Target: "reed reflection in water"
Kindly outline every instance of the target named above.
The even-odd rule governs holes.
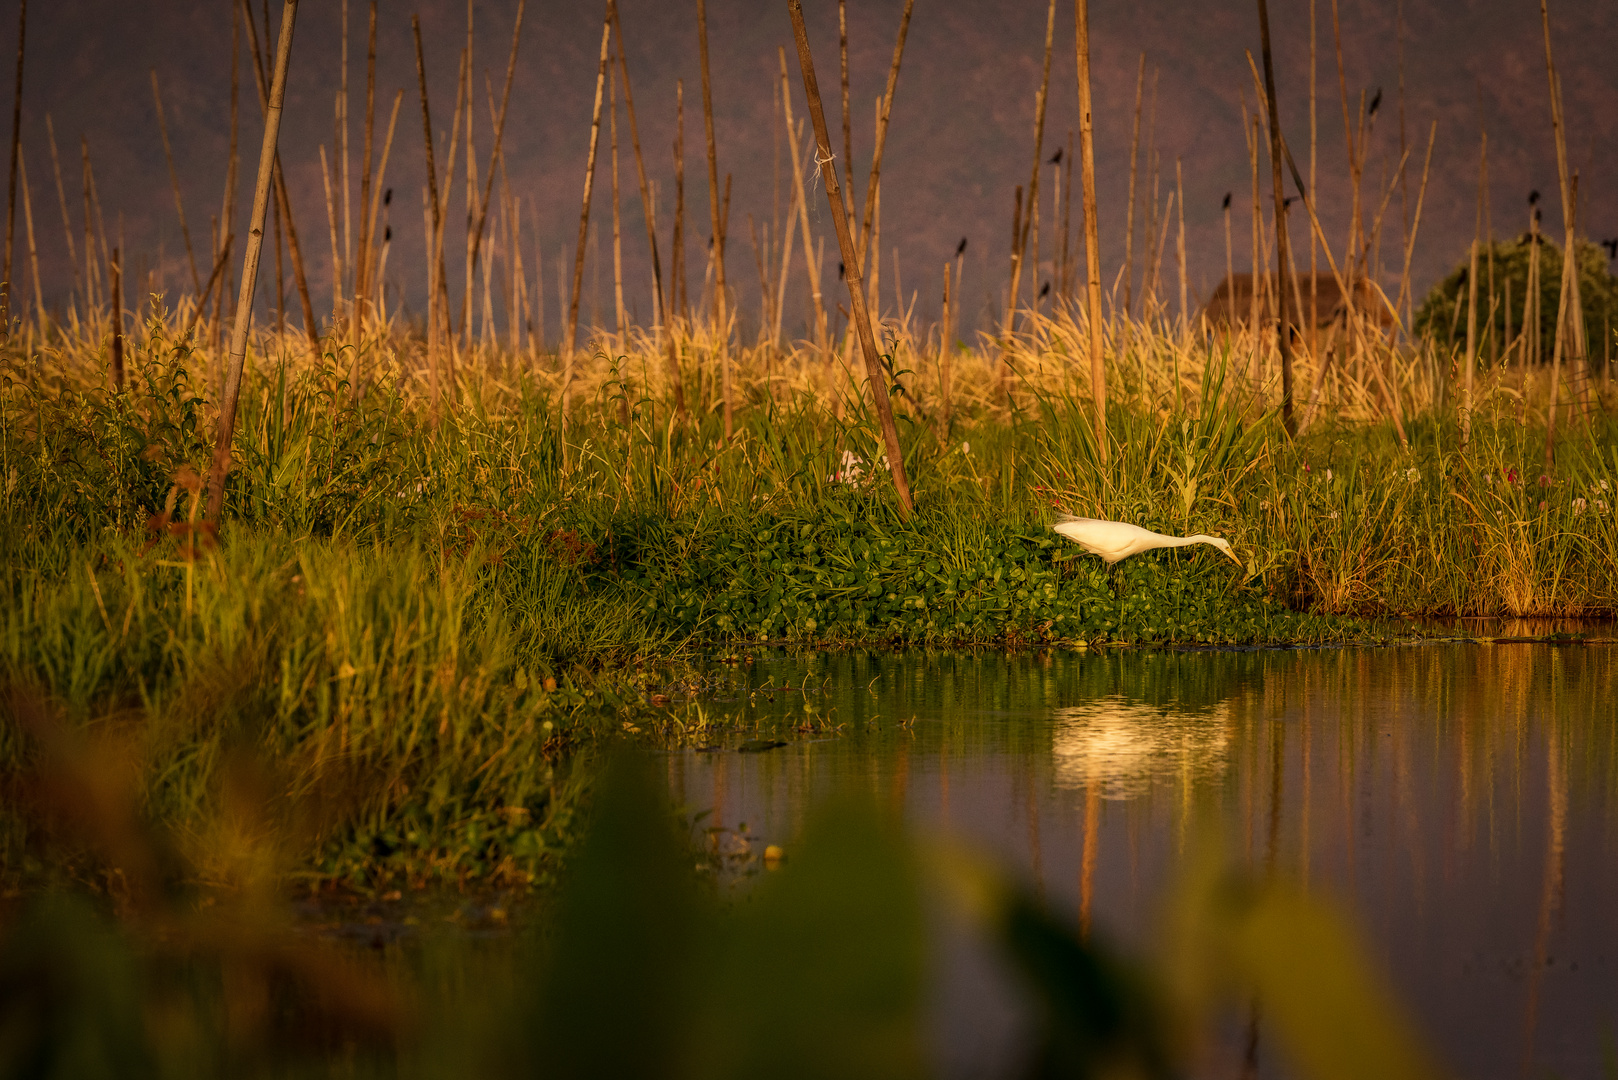
[[[811,805],[835,792],[866,792],[927,830],[947,830],[1022,870],[1054,904],[1096,931],[1145,950],[1153,942],[1157,906],[1205,824],[1217,823],[1231,858],[1257,870],[1294,877],[1345,900],[1359,919],[1379,959],[1452,1068],[1466,1076],[1605,1076],[1618,1023],[1618,650],[1609,645],[1443,644],[1394,648],[1226,653],[815,653],[760,660],[744,671],[732,711],[743,722],[788,735],[789,746],[766,754],[680,753],[668,760],[676,800],[764,843],[792,844]],[[1016,1032],[991,980],[968,971],[946,1003],[941,1060],[956,1075],[981,1070]],[[1241,1035],[1208,1050],[1207,1072],[1240,1069]],[[1280,1074],[1260,1042],[1260,1074]]]

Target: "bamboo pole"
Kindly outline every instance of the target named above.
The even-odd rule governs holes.
[[[1266,276],[1262,259],[1262,212],[1258,149],[1258,119],[1255,114],[1248,123],[1244,105],[1244,134],[1247,138],[1249,155],[1252,192],[1252,244],[1249,306],[1250,310],[1249,330],[1252,337],[1252,362],[1249,378],[1258,383],[1262,382],[1262,356],[1264,336],[1261,326],[1261,313],[1262,281]]]
[[[372,214],[374,153],[376,48],[377,30],[377,0],[371,0],[368,15],[365,112],[363,134],[357,245],[349,285],[351,293],[349,329],[354,352],[351,385],[356,393],[359,383],[359,355],[363,329],[362,298],[369,295],[367,287],[370,270],[374,223]]]
[[[347,266],[354,258],[354,241],[353,218],[349,213],[348,152],[348,0],[338,2],[338,21],[340,28],[338,35],[338,50],[341,54],[341,61],[338,67],[338,89],[337,160],[340,177],[338,181],[343,188],[343,266]],[[342,274],[333,274],[336,280],[341,280]]]
[[[242,280],[233,327],[228,369],[221,405],[215,449],[209,479],[208,520],[218,523],[223,508],[224,485],[231,461],[231,448],[252,312],[252,303],[272,179],[298,0],[285,0],[272,84],[269,89],[264,132]]]
[[[686,408],[672,326],[672,312],[665,290],[655,224],[655,209],[640,144],[631,82],[627,67],[626,51],[620,17],[614,4],[612,11],[614,32],[618,45],[619,73],[623,85],[626,113],[629,124],[632,150],[634,155],[653,272],[654,310],[658,323],[666,337],[667,378],[674,397],[675,413],[682,418],[686,415]]]
[[[1139,142],[1146,67],[1146,54],[1143,49],[1140,56],[1130,153],[1130,163],[1127,202],[1124,271],[1124,312],[1126,321],[1132,310],[1133,248]]]
[[[233,4],[232,11],[227,168],[221,199],[219,226],[214,232],[215,247],[210,253],[216,264],[220,264],[225,248],[224,239],[230,235],[235,218],[239,169],[240,64],[242,8]],[[228,263],[224,263],[225,274],[214,297],[210,366],[216,367],[214,383],[221,390],[223,385],[225,348],[223,342],[224,308],[226,297],[232,286],[228,271]],[[203,290],[206,295],[213,292],[209,284]]]
[[[624,305],[622,256],[618,142],[617,133],[617,74],[609,61],[608,77],[610,172],[611,183],[612,235],[615,313],[615,327],[620,339],[619,352],[627,349],[627,333],[626,310]],[[627,424],[627,415],[621,418]]]
[[[873,156],[857,250],[863,268],[871,236],[884,147],[914,0],[906,0],[895,44],[884,94],[880,101],[879,114],[876,121]],[[845,169],[852,170],[852,161],[845,163]],[[880,251],[877,251],[875,261],[880,261]]]
[[[1176,161],[1176,193],[1178,209],[1178,226],[1177,255],[1181,320],[1181,329],[1182,333],[1189,327],[1188,282],[1184,211],[1183,180],[1181,161],[1177,156]]]
[[[84,200],[84,242],[86,319],[94,327],[96,319],[95,313],[98,303],[96,285],[98,278],[95,272],[95,244],[92,203],[93,187],[87,138],[81,136],[82,183]]]
[[[684,231],[684,169],[683,80],[676,80],[676,136],[673,146],[675,177],[675,206],[671,242],[671,319],[676,314],[682,314],[689,330],[690,315],[685,262]]]
[[[299,299],[307,339],[314,355],[318,357],[321,352],[317,325],[313,313],[302,256],[280,159],[277,150],[273,163],[273,189],[279,220],[284,220],[289,252],[293,266],[294,282]],[[265,57],[261,55],[251,16],[247,20],[258,79],[259,97],[262,112],[267,112],[270,81],[265,72]],[[277,302],[283,313],[280,317],[284,320],[284,304]],[[282,287],[278,275],[277,290]],[[268,50],[267,38],[263,46]]]
[[[21,116],[26,34],[26,0],[19,0],[19,32],[8,187],[8,201],[4,266],[0,273],[4,290],[0,297],[0,336],[9,336],[11,331],[11,301],[14,290],[12,279],[16,195],[20,156]]]
[[[46,126],[55,182],[64,229],[65,240],[73,275],[73,288],[78,291],[81,287],[79,279],[79,265],[70,212],[67,204],[60,166],[58,150],[51,113],[46,112]]]
[[[789,196],[788,211],[781,237],[781,256],[780,269],[776,279],[776,294],[774,302],[774,320],[771,335],[771,352],[779,350],[787,285],[797,229],[798,193],[801,189],[801,179]],[[801,121],[797,130],[792,130],[788,124],[787,139],[789,146],[789,159],[794,173],[801,169],[803,162],[800,152]],[[780,89],[784,100],[787,86],[784,78]],[[784,48],[781,56],[784,62]]]
[[[801,0],[788,0],[788,11],[792,22],[805,89],[818,149],[817,154],[846,270],[845,279],[850,298],[850,307],[860,340],[872,398],[880,423],[890,472],[900,503],[902,516],[908,520],[915,512],[892,409],[866,306],[859,265],[845,205],[842,199],[802,13]]]
[[[839,42],[841,86],[841,113],[844,156],[845,196],[846,212],[852,220],[854,213],[854,199],[855,195],[853,171],[850,84],[848,54],[846,0],[838,0]]]
[[[1408,297],[1407,293],[1410,277],[1410,267],[1413,256],[1415,237],[1418,230],[1423,202],[1429,176],[1433,149],[1436,138],[1436,120],[1430,128],[1429,141],[1420,185],[1413,218],[1407,232],[1401,278],[1399,301],[1395,306],[1396,311],[1404,311]]]
[[[447,383],[452,390],[455,385],[454,373],[457,339],[454,333],[454,322],[448,288],[448,277],[445,258],[445,238],[457,164],[456,153],[460,143],[462,123],[469,105],[467,72],[469,56],[463,47],[459,56],[456,84],[457,93],[448,144],[445,151],[446,167],[439,195],[441,201],[434,235],[431,239],[429,256],[435,268],[439,314],[440,341]]]
[[[439,286],[436,261],[433,257],[434,242],[440,230],[440,202],[438,194],[436,166],[434,160],[434,138],[432,129],[419,17],[413,13],[412,19],[419,87],[422,108],[427,186],[429,231],[425,241],[429,291],[428,300],[428,322],[426,348],[429,372],[431,406],[436,410],[440,391],[438,373],[437,350],[441,319],[438,304]]]
[[[34,290],[35,311],[42,343],[47,335],[47,318],[43,298],[31,203],[31,195],[25,161],[19,148],[20,187],[22,192],[28,252],[31,266]]]
[[[331,283],[333,296],[333,321],[334,327],[340,314],[343,287],[342,276],[343,266],[338,234],[336,206],[324,144],[319,147],[323,186],[328,222],[332,259]]]
[[[124,387],[124,356],[122,326],[123,316],[122,293],[122,273],[119,247],[114,247],[109,261],[110,291],[113,308],[113,317],[110,347],[114,385],[120,393]]]
[[[1465,450],[1470,440],[1475,375],[1478,347],[1478,273],[1482,225],[1482,202],[1483,180],[1482,162],[1486,160],[1486,134],[1482,137],[1479,182],[1479,193],[1476,214],[1475,236],[1471,246],[1468,271],[1467,337],[1460,423],[1460,445]]]
[[[1011,276],[1005,317],[1000,370],[1001,379],[1000,392],[1002,398],[1009,401],[1011,365],[1010,356],[1019,298],[1023,264],[1038,205],[1038,184],[1043,158],[1043,131],[1048,97],[1051,60],[1053,48],[1056,0],[1049,0],[1047,26],[1040,87],[1036,95],[1033,159],[1025,211],[1020,225],[1013,237]],[[1036,245],[1035,285],[1033,291],[1037,292],[1037,249]]]
[[[1317,179],[1317,5],[1316,0],[1310,0],[1309,15],[1310,48],[1309,71],[1309,136],[1310,140],[1309,181],[1310,191],[1315,190]],[[1324,372],[1325,362],[1318,357],[1318,243],[1311,229],[1309,236],[1310,243],[1309,314],[1309,340],[1312,357],[1318,363],[1317,372]],[[1403,104],[1401,97],[1401,152],[1404,151]],[[1401,38],[1400,69],[1402,94],[1402,42]],[[1408,235],[1408,216],[1405,217],[1405,234]]]
[[[594,174],[598,147],[611,33],[614,0],[607,0],[599,54],[597,79],[583,193],[566,334],[564,341],[564,368],[561,392],[561,413],[564,432],[571,398],[571,386],[574,368],[574,356],[584,261],[588,237],[588,225]]]
[[[1568,279],[1571,295],[1568,305],[1569,316],[1572,320],[1571,353],[1570,360],[1578,386],[1577,400],[1583,412],[1587,404],[1585,392],[1589,380],[1584,377],[1584,366],[1588,355],[1579,276],[1576,269],[1577,257],[1577,241],[1574,223],[1576,211],[1576,181],[1570,178],[1566,141],[1565,119],[1560,90],[1560,79],[1554,62],[1547,0],[1540,0],[1546,62],[1566,239],[1563,258],[1574,260],[1575,270]]]
[[[1071,298],[1071,270],[1070,255],[1072,184],[1072,175],[1074,156],[1074,131],[1069,127],[1065,155],[1065,165],[1059,160],[1057,172],[1062,203],[1061,222],[1062,235],[1060,261],[1061,268],[1058,293],[1064,308]],[[1066,171],[1066,181],[1063,185],[1060,180],[1063,167]]]
[[[1296,435],[1296,419],[1293,412],[1293,380],[1291,334],[1291,294],[1285,278],[1289,271],[1289,252],[1282,169],[1280,128],[1266,0],[1257,0],[1261,32],[1261,48],[1263,57],[1275,208],[1275,223],[1278,275],[1277,283],[1279,323],[1278,330],[1282,383],[1282,422],[1289,435]]]
[[[706,139],[713,240],[715,328],[718,338],[721,364],[723,423],[723,441],[729,443],[733,433],[733,414],[732,367],[728,344],[729,335],[725,257],[725,216],[721,211],[714,130],[705,0],[697,0],[697,11],[704,119]]]
[[[1346,292],[1343,273],[1339,270],[1319,221],[1311,194],[1307,190],[1300,172],[1278,127],[1273,130],[1279,141],[1281,150],[1320,244],[1340,293]],[[1387,401],[1401,447],[1408,447],[1408,440],[1403,427],[1398,399],[1386,381],[1380,365],[1372,364],[1372,371]],[[1383,296],[1383,303],[1397,321],[1399,316]],[[1413,230],[1410,243],[1413,248],[1415,234]],[[1345,314],[1347,318],[1352,319],[1352,309]],[[1345,266],[1352,262],[1351,258],[1345,258]],[[1253,58],[1248,54],[1249,65]]]
[[[951,282],[950,278],[951,264],[947,259],[943,267],[943,285],[940,326],[939,378],[940,382],[940,425],[938,435],[941,442],[947,440],[951,419],[952,364],[951,347]]]
[[[200,296],[202,285],[184,211],[180,185],[173,158],[160,91],[157,72],[154,67],[150,72],[150,76],[160,135],[171,180],[179,222],[196,293]]]
[[[1090,81],[1090,42],[1088,20],[1088,0],[1075,0],[1077,80],[1081,120],[1080,137],[1082,163],[1083,211],[1086,244],[1089,346],[1092,388],[1095,411],[1095,433],[1099,459],[1104,465],[1109,457],[1106,414],[1106,390],[1102,343],[1100,261],[1099,257],[1092,105]]]
[[[475,264],[472,234],[477,207],[477,185],[474,133],[476,109],[474,105],[474,0],[467,0],[467,32],[462,71],[465,120],[465,136],[464,140],[466,164],[465,197],[463,287],[459,321],[451,340],[470,350],[473,346]],[[450,183],[446,183],[445,198],[451,199]]]
[[[794,195],[803,246],[806,272],[811,291],[817,351],[824,357],[829,349],[827,315],[822,293],[819,267],[815,259],[813,238],[811,234],[806,197],[803,182],[803,172],[806,162],[795,156],[793,173]],[[787,71],[784,47],[778,47],[783,93],[784,116],[789,132],[801,130],[801,121],[795,129],[791,107],[790,94],[785,92]]]
[[[379,245],[377,241],[377,217],[392,190],[385,186],[386,172],[404,91],[397,90],[390,116],[365,210],[364,236],[366,261],[361,268],[365,276],[362,288],[357,288],[356,299],[363,298],[368,305],[380,284],[380,275],[373,269],[380,260]]]
[[[1562,277],[1559,293],[1559,307],[1555,329],[1547,407],[1544,464],[1548,472],[1555,465],[1555,434],[1560,392],[1562,360],[1568,337],[1570,311],[1576,295],[1577,264],[1575,256],[1565,247],[1562,256]],[[1567,222],[1570,242],[1574,235],[1578,175],[1575,171],[1570,179]]]

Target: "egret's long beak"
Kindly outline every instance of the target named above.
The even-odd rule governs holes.
[[[1245,568],[1245,567],[1241,560],[1236,556],[1232,550],[1228,549],[1220,549],[1240,567]]]

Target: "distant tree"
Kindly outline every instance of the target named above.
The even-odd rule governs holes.
[[[1495,309],[1491,320],[1487,272],[1488,248],[1479,252],[1479,309],[1480,361],[1486,364],[1492,350],[1487,345],[1491,321],[1495,340],[1503,347],[1522,334],[1523,309],[1530,259],[1530,236],[1526,233],[1517,239],[1493,244]],[[1618,279],[1610,272],[1608,255],[1601,245],[1581,240],[1578,244],[1578,268],[1583,311],[1591,361],[1600,365],[1608,354],[1608,338],[1618,326]],[[1415,315],[1415,332],[1439,344],[1464,349],[1466,343],[1469,251],[1457,267],[1430,291]],[[1562,248],[1542,234],[1539,241],[1540,355],[1548,362],[1552,354],[1562,272]],[[1509,341],[1505,334],[1508,313],[1504,310],[1508,280],[1510,284]]]

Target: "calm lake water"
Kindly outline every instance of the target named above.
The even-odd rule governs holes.
[[[668,758],[670,788],[679,804],[763,842],[791,847],[817,801],[838,792],[863,791],[899,809],[922,831],[946,830],[989,852],[1032,882],[1055,908],[1136,952],[1149,948],[1159,903],[1204,822],[1221,821],[1231,857],[1256,869],[1288,874],[1347,903],[1376,959],[1449,1070],[1466,1077],[1618,1077],[1618,645],[1449,644],[1376,648],[1234,652],[824,653],[759,658],[736,673],[736,692],[710,707],[760,721],[761,732],[812,719],[840,727],[765,753],[681,752]],[[1025,1029],[1015,990],[990,958],[964,945],[946,949],[936,994],[936,1051],[945,1076],[1002,1076],[1015,1066]],[[1198,1075],[1241,1075],[1236,1023],[1199,1061]],[[1260,1034],[1260,1075],[1285,1076],[1284,1064]]]

